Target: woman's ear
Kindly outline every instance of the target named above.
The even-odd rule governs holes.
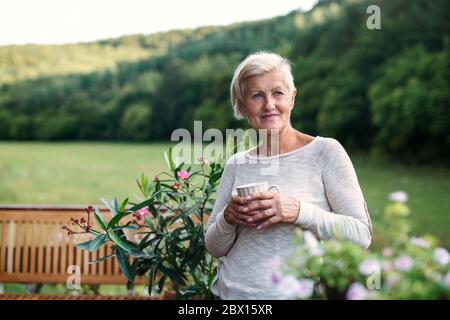
[[[295,87],[292,94],[292,103],[291,110],[294,106],[296,97],[297,91]]]

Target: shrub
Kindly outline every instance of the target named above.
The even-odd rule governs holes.
[[[375,251],[367,251],[349,241],[335,240],[319,242],[310,231],[299,231],[296,237],[298,250],[291,258],[286,265],[282,267],[281,263],[272,263],[272,283],[284,292],[285,298],[348,299],[450,299],[450,256],[447,249],[437,246],[437,239],[431,236],[419,237],[413,237],[409,235],[410,228],[408,218],[409,210],[405,203],[407,196],[403,193],[395,193],[391,195],[391,202],[385,207],[383,222],[386,228],[386,236],[390,245],[379,252]]]
[[[114,254],[95,261],[100,262],[114,257],[128,281],[128,288],[132,287],[136,276],[148,276],[148,291],[151,296],[154,290],[161,294],[164,288],[175,291],[177,298],[212,298],[210,288],[216,272],[216,263],[212,256],[206,251],[203,234],[206,221],[212,210],[215,200],[214,196],[223,171],[223,165],[201,159],[201,165],[196,169],[183,163],[179,164],[175,163],[171,150],[166,155],[169,171],[158,175],[151,181],[143,174],[137,182],[144,198],[140,203],[130,203],[128,199],[119,204],[115,198],[111,201],[102,200],[111,213],[111,220],[105,221],[102,217],[98,207],[87,209],[88,218],[79,220],[72,219],[71,226],[63,227],[71,234],[88,232],[95,236],[92,240],[75,245],[80,249],[94,251],[105,245],[112,245]],[[96,229],[91,225],[89,216],[93,213],[96,223]]]

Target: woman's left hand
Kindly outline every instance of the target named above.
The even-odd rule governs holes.
[[[298,216],[300,208],[300,204],[299,200],[285,194],[277,192],[267,191],[269,192],[257,192],[245,198],[252,201],[246,205],[247,211],[254,216],[246,220],[250,223],[261,222],[261,220],[266,220],[257,227],[257,229],[264,229],[271,225],[282,222],[286,222],[291,223],[295,222]]]

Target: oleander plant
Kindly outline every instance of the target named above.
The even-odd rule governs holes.
[[[87,219],[76,220],[72,218],[70,224],[63,228],[70,234],[87,233],[91,234],[91,240],[76,245],[77,248],[94,252],[107,245],[112,247],[114,253],[92,262],[101,263],[108,259],[115,258],[127,280],[128,289],[132,289],[136,277],[145,275],[148,279],[148,294],[161,294],[166,290],[175,293],[177,299],[212,299],[210,287],[216,273],[217,263],[206,250],[203,237],[207,219],[211,213],[215,200],[215,195],[223,170],[221,162],[210,162],[200,157],[197,169],[176,161],[172,155],[172,148],[164,155],[169,169],[158,175],[151,181],[143,174],[137,182],[143,197],[141,202],[132,203],[127,199],[120,203],[115,198],[110,201],[101,199],[108,209],[111,217],[108,222],[102,217],[99,207],[87,207]],[[90,222],[95,221],[95,226]]]

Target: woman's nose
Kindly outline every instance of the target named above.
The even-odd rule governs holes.
[[[271,110],[275,109],[275,105],[274,100],[270,97],[269,97],[265,99],[265,102],[263,106],[263,109],[267,111],[271,111]]]

